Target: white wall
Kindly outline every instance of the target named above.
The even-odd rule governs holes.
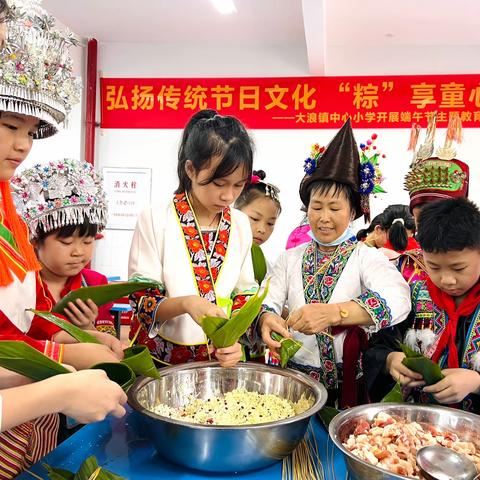
[[[47,163],[48,161],[66,158],[79,159],[84,158],[84,137],[83,133],[84,129],[84,92],[82,89],[82,97],[80,103],[74,106],[71,113],[68,118],[65,126],[59,130],[57,134],[47,139],[36,140],[28,157],[19,169],[20,171],[37,163]],[[74,75],[78,77],[81,82],[83,82],[86,58],[85,40],[82,44],[76,47],[71,47],[70,51],[73,61]],[[59,22],[57,22],[57,28],[61,29],[65,27]]]
[[[196,45],[183,45],[99,44],[99,72],[102,77],[210,77],[301,76],[309,74],[304,45],[257,48],[253,51],[246,48]],[[269,181],[279,186],[283,211],[274,233],[264,248],[268,257],[273,260],[284,247],[288,235],[301,219],[298,185],[303,175],[303,163],[313,143],[326,144],[334,134],[334,130],[257,130],[252,132],[256,147],[254,167],[265,170]],[[379,50],[374,47],[349,54],[341,47],[330,47],[326,63],[327,75],[358,75],[452,73],[478,73],[480,69],[480,50],[475,47],[416,48],[395,46],[388,50]],[[143,167],[152,168],[152,202],[167,202],[176,186],[176,156],[181,130],[98,130],[96,138],[96,165],[98,169],[108,166]],[[385,180],[384,187],[389,192],[371,201],[372,217],[391,203],[408,203],[408,195],[403,189],[403,180],[412,156],[406,149],[410,132],[405,129],[378,130],[378,147],[388,156],[381,165]],[[68,128],[50,139],[36,141],[25,166],[65,157],[80,158],[84,156],[83,134],[84,102],[72,111]],[[107,230],[104,239],[97,243],[94,267],[107,275],[126,278],[128,255],[132,232]],[[469,164],[471,171],[470,197],[480,205],[480,163],[477,157],[480,150],[480,131],[471,129],[465,131],[464,142],[459,148],[458,157]],[[85,48],[73,49],[77,74],[84,76],[85,60]],[[365,141],[374,130],[355,130],[357,142]],[[443,143],[444,131],[437,131],[437,143]],[[357,221],[356,227],[361,228],[363,222]]]

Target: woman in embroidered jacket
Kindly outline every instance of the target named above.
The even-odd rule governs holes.
[[[291,336],[303,342],[303,346],[289,363],[290,367],[303,371],[324,384],[329,392],[329,404],[346,408],[366,400],[365,392],[358,388],[361,371],[361,352],[366,346],[368,329],[376,330],[402,321],[408,314],[410,307],[408,286],[399,273],[378,250],[370,248],[357,241],[348,224],[362,213],[361,202],[365,211],[368,198],[361,198],[359,185],[363,178],[359,177],[359,155],[349,120],[324,151],[315,144],[311,158],[306,160],[305,170],[307,174],[300,185],[300,196],[305,206],[312,232],[310,242],[287,251],[281,255],[274,268],[269,291],[258,325],[264,342],[276,353],[281,344],[272,340],[270,332],[275,331],[285,337]],[[286,302],[291,310],[286,326],[279,315]]]
[[[372,400],[380,400],[398,380],[415,401],[431,403],[432,399],[442,404],[460,404],[461,408],[480,414],[480,355],[478,345],[480,333],[480,212],[477,206],[466,199],[458,198],[429,203],[419,213],[418,238],[422,249],[429,279],[412,283],[412,311],[407,320],[396,326],[379,332],[372,338],[364,359],[366,379]],[[405,355],[399,349],[399,342],[404,342],[411,348],[425,355],[441,365],[445,378],[433,385],[422,389],[425,383],[420,375],[412,371],[401,363]]]
[[[248,296],[256,290],[251,257],[252,234],[248,219],[242,212],[229,207],[240,194],[251,177],[253,153],[251,139],[241,123],[233,117],[223,117],[210,110],[197,113],[190,121],[185,130],[179,152],[178,172],[179,186],[172,200],[166,205],[149,208],[140,215],[131,246],[129,265],[129,274],[149,277],[161,281],[162,289],[134,295],[134,315],[131,328],[131,337],[135,336],[137,342],[148,346],[153,356],[165,365],[209,359],[205,335],[198,323],[204,315],[224,316],[244,304]],[[233,366],[242,357],[240,344],[216,351],[216,357],[223,366]]]

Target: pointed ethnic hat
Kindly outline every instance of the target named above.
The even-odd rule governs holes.
[[[321,147],[317,144],[313,145],[310,157],[305,160],[304,169],[306,174],[300,185],[300,197],[304,205],[308,206],[312,186],[316,181],[329,180],[345,184],[351,187],[355,194],[355,218],[362,216],[369,217],[369,194],[374,193],[380,193],[385,191],[379,186],[382,179],[378,166],[379,153],[374,151],[373,155],[369,156],[364,145],[359,150],[353,134],[350,119],[348,119],[330,142],[327,147]],[[372,139],[376,139],[376,135],[372,135]]]

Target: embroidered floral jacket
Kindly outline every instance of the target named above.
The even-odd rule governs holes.
[[[250,250],[252,242],[252,236],[248,218],[240,211],[228,208],[224,210],[218,228],[213,231],[201,232],[193,211],[185,194],[179,194],[167,205],[147,209],[140,215],[132,241],[129,263],[129,276],[136,274],[158,280],[163,287],[157,291],[147,291],[133,296],[134,318],[132,322],[131,337],[137,335],[137,341],[148,345],[152,353],[166,363],[178,363],[197,359],[204,354],[206,340],[203,330],[188,314],[179,315],[158,326],[154,321],[156,310],[164,298],[191,295],[198,295],[221,306],[227,313],[241,307],[257,287],[254,277]],[[180,351],[179,346],[203,346],[202,354],[193,349]]]
[[[368,312],[375,325],[364,329],[370,332],[398,323],[406,318],[410,310],[410,299],[408,286],[398,271],[383,254],[352,239],[339,245],[334,255],[324,256],[315,252],[316,244],[312,241],[307,244],[288,250],[281,255],[274,267],[269,292],[265,300],[264,309],[280,314],[284,305],[288,304],[290,312],[310,303],[335,303],[353,300]],[[323,383],[329,389],[336,389],[341,378],[341,367],[343,359],[343,345],[348,331],[344,330],[334,336],[334,341],[324,335],[307,335],[294,331],[294,337],[303,342],[304,347],[297,352],[291,364],[295,368],[299,368]]]

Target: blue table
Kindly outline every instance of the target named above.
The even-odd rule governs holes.
[[[52,466],[77,471],[81,463],[90,455],[95,455],[100,465],[129,480],[158,478],[165,479],[180,479],[187,480],[213,478],[220,480],[235,478],[246,480],[282,480],[282,463],[278,462],[270,467],[257,471],[235,474],[212,474],[190,470],[167,461],[157,454],[152,444],[143,436],[138,413],[130,411],[123,419],[108,418],[101,422],[85,426],[30,469],[42,478],[47,478],[45,469],[41,465],[42,461]],[[336,449],[316,418],[312,422],[320,456],[322,460],[326,480],[346,480],[345,464],[340,452]],[[23,472],[17,479],[32,480],[32,476]]]

